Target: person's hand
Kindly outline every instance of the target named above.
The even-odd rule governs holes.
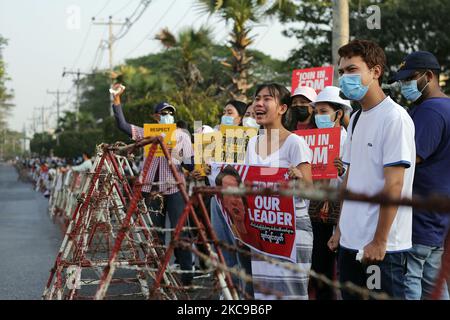
[[[338,171],[338,175],[341,176],[344,174],[344,165],[341,158],[336,158],[333,163],[335,167]]]
[[[336,252],[339,246],[340,238],[340,231],[337,229],[334,233],[329,240],[327,244],[329,249],[333,252]]]
[[[386,242],[383,242],[374,240],[368,244],[364,249],[364,254],[362,260],[363,264],[375,264],[380,262],[384,260],[386,253],[387,246]]]
[[[121,83],[117,83],[112,86],[112,88],[115,92],[116,91],[113,95],[114,105],[120,105],[121,103],[121,97],[125,90],[125,87],[120,84]]]
[[[204,168],[205,173],[207,176],[211,174],[211,165],[207,164],[206,165],[205,163]]]
[[[195,170],[191,172],[191,176],[193,179],[198,181],[203,179],[204,178],[199,170]]]
[[[112,88],[115,92],[115,93],[113,94],[115,98],[117,96],[119,97],[124,93],[125,89],[125,88],[122,84],[118,83],[117,83],[113,85]]]
[[[290,167],[288,173],[290,178],[293,179],[303,179],[303,176],[301,172],[298,168],[294,167]]]

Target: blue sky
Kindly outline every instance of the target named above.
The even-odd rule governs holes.
[[[97,20],[106,19],[112,14],[115,20],[123,20],[137,8],[141,0],[15,0],[0,0],[0,34],[9,40],[9,44],[3,52],[3,57],[7,64],[7,71],[12,80],[7,85],[14,90],[16,106],[9,120],[9,128],[21,131],[26,124],[28,135],[32,134],[30,128],[34,107],[54,107],[55,97],[47,94],[47,90],[53,91],[57,89],[72,92],[61,99],[65,104],[62,110],[69,110],[73,107],[74,91],[71,77],[61,78],[63,67],[78,69],[88,73],[94,64],[101,68],[108,67],[108,51],[104,51],[103,55],[94,62],[95,55],[101,39],[107,39],[107,26],[91,26],[91,17],[95,16]],[[114,49],[114,63],[119,64],[126,58],[136,57],[163,50],[156,40],[149,40],[158,31],[165,27],[174,32],[188,26],[199,27],[206,23],[213,28],[216,41],[225,42],[229,28],[217,17],[211,17],[199,11],[195,0],[153,0],[143,15],[124,38],[117,42]],[[285,28],[275,20],[266,20],[254,27],[256,39],[254,47],[273,57],[285,59],[291,50],[296,47],[296,40],[282,36],[281,31]],[[45,113],[50,126],[55,126],[56,118],[56,107]],[[116,33],[121,27],[115,27]]]

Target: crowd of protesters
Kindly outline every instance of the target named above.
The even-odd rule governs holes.
[[[401,106],[381,88],[387,66],[384,50],[372,41],[355,40],[339,49],[339,87],[328,86],[318,94],[312,87],[298,87],[292,93],[281,85],[273,83],[259,84],[250,103],[233,100],[225,104],[220,122],[201,126],[194,133],[209,133],[219,130],[220,124],[259,128],[259,134],[250,140],[247,147],[245,165],[290,168],[290,177],[306,184],[340,188],[369,195],[385,193],[394,198],[440,194],[450,197],[450,100],[441,90],[439,84],[440,66],[433,54],[423,51],[414,52],[407,57],[388,82],[398,84],[409,107]],[[380,286],[368,289],[385,293],[396,299],[429,299],[441,265],[444,244],[450,225],[450,214],[414,208],[358,202],[309,201],[295,196],[297,264],[304,269],[305,273],[293,272],[247,255],[251,250],[237,241],[228,227],[214,197],[207,197],[206,201],[214,230],[220,240],[240,248],[238,252],[223,252],[228,267],[238,267],[246,271],[259,286],[233,279],[246,295],[257,299],[269,299],[273,297],[256,289],[260,287],[283,294],[284,299],[357,299],[361,298],[344,290],[336,292],[333,288],[309,277],[307,270],[311,269],[329,278],[366,288],[371,266],[376,265],[380,271]],[[141,124],[129,124],[123,115],[121,97],[125,89],[118,83],[114,88],[112,107],[118,128],[135,141],[144,138],[143,124],[151,117],[161,124],[177,124],[173,162],[184,182],[188,179],[199,185],[209,185],[209,180],[194,169],[192,140],[182,119],[176,122],[176,107],[166,102],[158,103]],[[151,213],[162,206],[164,214],[152,214],[156,227],[165,227],[167,216],[170,226],[174,229],[184,209],[184,202],[177,185],[173,184],[173,178],[166,157],[155,158],[143,188],[144,199]],[[312,153],[304,139],[292,132],[297,130],[335,128],[341,128],[341,157],[333,159],[339,178],[313,182],[311,173]],[[60,159],[30,159],[24,163],[31,171],[37,189],[47,189],[55,169],[91,171],[92,163],[88,154],[84,154],[82,164],[65,168],[66,163]],[[177,248],[174,253],[181,270],[192,270],[193,257],[190,251]],[[239,186],[238,177],[226,180],[227,170],[216,178],[217,185]],[[192,282],[192,273],[182,273],[182,283],[189,286]],[[445,286],[441,299],[449,300],[448,291]],[[233,203],[233,196],[228,196],[225,202]],[[180,237],[191,236],[187,232]],[[166,240],[161,233],[161,242]]]
[[[22,159],[18,158],[14,161],[19,174],[19,179],[28,182],[32,182],[34,185],[35,191],[40,191],[45,197],[49,198],[53,183],[58,173],[65,173],[69,171],[78,172],[86,172],[92,169],[91,155],[87,152],[83,152],[79,158],[71,159],[67,159],[56,157],[28,157]]]

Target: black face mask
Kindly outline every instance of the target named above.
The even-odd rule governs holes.
[[[307,107],[294,107],[293,109],[292,107],[293,117],[297,122],[302,122],[308,119],[308,117],[310,117],[311,113],[310,115],[309,111]]]

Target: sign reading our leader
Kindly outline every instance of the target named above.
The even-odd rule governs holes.
[[[144,137],[149,137],[162,136],[165,144],[170,149],[175,148],[176,144],[176,135],[175,137],[176,124],[144,124]],[[156,151],[154,157],[163,157],[164,154],[159,144]],[[151,145],[147,145],[144,150],[146,157],[150,149]]]
[[[223,216],[234,237],[249,247],[261,253],[295,262],[296,258],[295,242],[296,232],[295,207],[293,197],[274,195],[269,196],[259,195],[235,195],[219,194],[216,199]],[[232,164],[225,164],[211,163],[211,180],[224,188],[237,187],[243,184],[254,189],[268,188],[276,190],[289,180],[288,168],[272,168]]]
[[[341,128],[337,127],[338,128],[322,129],[300,130],[293,132],[303,137],[313,153],[312,170],[312,174],[313,180],[328,179],[334,179],[338,177],[338,172],[333,163],[336,158],[339,158],[340,150]]]
[[[332,86],[333,84],[334,69],[333,66],[322,67],[305,69],[298,69],[293,71],[292,78],[292,93],[300,86],[305,86],[313,88],[318,93],[328,86]]]

